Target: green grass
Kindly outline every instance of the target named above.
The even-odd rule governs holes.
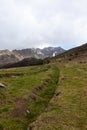
[[[59,73],[59,71],[57,67],[55,68],[53,68],[49,65],[43,65],[45,66],[40,66],[28,67],[20,68],[6,69],[0,70],[0,82],[6,84],[6,89],[0,89],[0,130],[4,129],[7,130],[27,130],[27,126],[32,122],[43,112],[49,101],[52,97],[56,89],[56,79],[58,79]],[[30,96],[31,95],[32,97],[33,93],[33,89],[38,88],[38,86],[41,86],[42,89],[38,93],[38,95],[35,95],[37,100],[38,101],[31,101]],[[30,113],[26,113],[29,109]]]
[[[41,83],[42,88],[43,86],[43,91],[39,92],[39,96],[37,96],[37,101],[33,103],[30,104],[30,108],[32,113],[31,114],[30,113],[28,117],[30,120],[31,123],[33,119],[34,121],[37,117],[38,116],[43,112],[44,112],[47,107],[50,100],[53,96],[57,87],[57,84],[59,76],[59,71],[57,67],[53,68],[51,68],[52,73],[51,71],[50,74],[46,80],[47,81],[44,80],[42,85]],[[45,83],[46,81],[46,84],[43,84]],[[31,117],[33,118],[30,118]]]
[[[27,128],[29,128],[33,130],[87,130],[87,77],[87,64],[71,64],[73,63],[60,64],[56,65],[51,63],[52,64],[46,65],[20,68],[6,69],[0,70],[0,82],[6,84],[6,89],[0,89],[0,130],[27,130]],[[8,77],[5,76],[7,75]]]
[[[31,123],[32,128],[35,130],[87,130],[87,93],[87,64],[77,65],[69,64],[61,65],[61,64],[59,65],[60,73],[59,83],[55,93],[61,92],[60,93],[58,96],[54,95],[52,99],[50,101],[47,108],[46,109],[37,119],[35,122]]]

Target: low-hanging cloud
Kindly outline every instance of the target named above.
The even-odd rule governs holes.
[[[87,35],[86,37],[87,31],[87,7],[86,9],[87,1],[85,0],[0,0],[0,49],[12,49],[19,48],[17,49],[32,47],[36,47],[55,46],[61,46],[65,48],[65,49],[76,46],[80,44],[85,43],[87,40]]]

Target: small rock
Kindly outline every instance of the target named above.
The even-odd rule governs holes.
[[[6,88],[6,86],[4,84],[0,83],[0,88]]]
[[[30,111],[29,110],[25,111],[28,113],[26,114],[30,114]]]

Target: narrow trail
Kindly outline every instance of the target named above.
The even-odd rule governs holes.
[[[87,98],[87,90],[86,83],[87,75],[86,71],[87,69],[87,65],[81,65],[65,64],[67,65],[63,65],[59,66],[60,71],[59,80],[57,87],[55,90],[54,95],[51,96],[53,97],[49,99],[48,105],[43,112],[39,115],[35,121],[30,124],[27,130],[84,130],[82,129],[86,130],[87,128],[87,102],[86,104]]]
[[[41,114],[45,112],[48,106],[50,101],[53,97],[55,94],[56,89],[58,84],[59,78],[59,71],[58,67],[55,66],[51,68],[53,72],[48,76],[48,79],[45,79],[41,85],[33,89],[31,95],[30,94],[30,99],[31,101],[29,102],[33,102],[30,104],[33,104],[29,107],[31,108],[31,113],[29,113],[28,120],[28,125],[27,130],[33,130],[33,127],[35,127],[31,125],[38,119]],[[33,117],[30,121],[29,117],[30,118]],[[33,107],[34,109],[34,110],[32,109]],[[38,111],[37,109],[38,107]]]

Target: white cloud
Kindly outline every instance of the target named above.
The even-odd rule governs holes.
[[[87,31],[87,7],[86,9],[87,1],[85,0],[0,0],[0,49],[4,49],[9,48],[7,49],[21,48],[36,47],[55,46],[61,46],[65,48],[69,48],[86,42],[87,40],[87,35],[86,37]]]

